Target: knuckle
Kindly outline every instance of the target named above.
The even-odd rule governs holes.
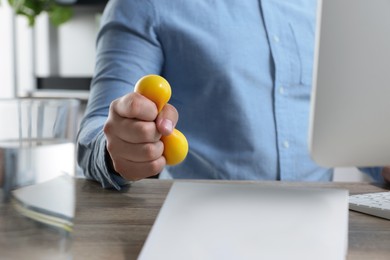
[[[106,147],[107,151],[111,154],[115,147],[112,143],[111,141],[107,140],[106,143]]]
[[[109,117],[116,113],[117,109],[117,108],[119,105],[120,99],[116,99],[114,100],[110,103],[109,110]]]
[[[149,172],[152,174],[149,176],[155,175],[161,172],[164,166],[161,162],[160,160],[155,160],[151,162],[150,161],[149,168]]]
[[[157,152],[156,145],[153,143],[148,143],[146,144],[145,144],[143,148],[145,156],[150,160],[152,160],[156,158],[157,156]]]
[[[152,138],[150,137],[154,136],[155,128],[154,126],[153,128],[154,123],[148,122],[144,122],[140,121],[136,126],[140,138],[145,141],[152,141]]]
[[[109,134],[112,132],[112,127],[110,121],[108,121],[104,124],[103,129],[104,134],[108,135]]]
[[[150,139],[147,137],[150,137],[152,132],[153,132],[154,129],[150,126],[155,123],[144,123],[140,125],[140,133],[143,138],[148,139]]]
[[[121,174],[125,173],[126,171],[126,167],[121,161],[113,159],[113,167],[115,171]]]
[[[148,123],[140,121],[139,124],[137,124],[138,129],[140,133],[140,134],[145,135],[150,131],[150,128]]]
[[[110,110],[114,110],[116,106],[117,106],[120,101],[120,99],[117,99],[113,100],[110,104]]]
[[[141,109],[141,102],[139,98],[131,98],[127,100],[127,102],[126,106],[129,112],[129,114],[131,117],[139,114]]]

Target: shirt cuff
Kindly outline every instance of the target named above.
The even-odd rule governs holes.
[[[131,184],[131,182],[126,180],[116,173],[115,172],[106,161],[107,156],[110,158],[106,149],[106,139],[103,131],[99,131],[95,137],[88,145],[84,145],[80,144],[78,148],[79,162],[83,169],[83,172],[86,178],[95,180],[101,183],[103,188],[114,188],[120,191],[123,186]]]
[[[385,183],[385,181],[382,175],[382,173],[383,167],[361,167],[360,170],[368,175],[376,182],[381,183]]]

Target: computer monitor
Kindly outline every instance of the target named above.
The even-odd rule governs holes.
[[[379,166],[390,165],[390,0],[318,0],[317,30],[313,76],[313,86],[309,143],[311,155],[318,164],[329,167],[358,166]]]

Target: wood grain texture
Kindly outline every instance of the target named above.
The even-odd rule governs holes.
[[[102,189],[98,183],[91,181],[80,179],[76,181],[77,201],[75,225],[72,235],[73,239],[71,247],[71,252],[74,259],[136,259],[144,243],[173,182],[168,180],[148,179],[136,182],[122,191]],[[349,244],[348,259],[390,259],[390,221],[356,212],[349,211]],[[366,183],[318,183],[296,182],[282,182],[268,181],[264,182],[248,181],[236,181],[242,183],[254,183],[265,186],[277,186],[323,188],[340,188],[349,190],[351,194],[386,191],[386,188],[374,184]],[[0,223],[1,238],[10,234],[4,223]],[[6,248],[1,244],[6,240],[0,239],[0,249],[2,253],[13,248]],[[28,256],[28,247],[26,247],[25,255]],[[226,182],[224,181],[212,181],[216,182]]]

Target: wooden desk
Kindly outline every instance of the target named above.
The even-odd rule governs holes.
[[[120,192],[109,190],[103,190],[97,183],[84,180],[76,180],[77,200],[78,198],[72,249],[74,259],[136,259],[172,184],[172,181],[148,179],[134,183],[128,190]],[[348,259],[390,259],[390,221],[359,213],[350,211],[349,220],[349,248]],[[307,187],[320,187],[349,189],[350,194],[384,191],[386,189],[367,183],[299,183],[277,182],[261,182],[260,185],[276,185],[296,187],[302,186]]]

